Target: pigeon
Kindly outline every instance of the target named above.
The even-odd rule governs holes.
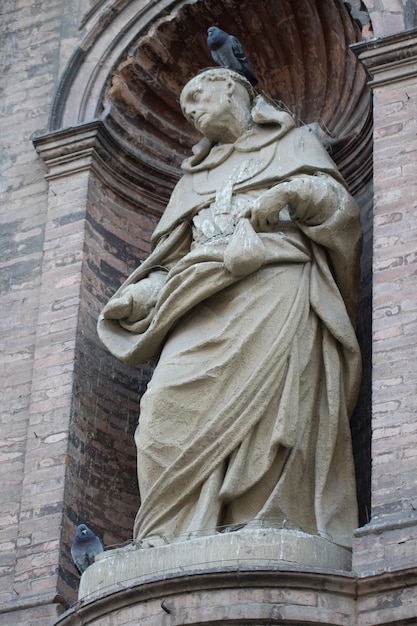
[[[93,531],[84,524],[80,524],[76,530],[71,548],[71,553],[74,563],[81,574],[94,562],[97,555],[104,551],[103,545],[100,539],[95,535]]]
[[[236,37],[229,34],[217,27],[211,25],[208,29],[207,43],[210,49],[213,60],[222,67],[226,67],[239,73],[246,77],[254,87],[258,82],[247,60],[243,47]]]

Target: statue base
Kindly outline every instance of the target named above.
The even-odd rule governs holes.
[[[277,529],[242,529],[238,531],[202,537],[151,548],[143,548],[133,545],[125,548],[106,551],[96,558],[96,562],[85,571],[81,578],[79,590],[79,600],[89,601],[96,597],[114,592],[142,583],[175,575],[188,575],[218,568],[238,571],[243,568],[261,567],[271,569],[293,568],[303,570],[314,568],[346,572],[351,570],[351,552],[347,549],[337,545],[322,537],[295,530]]]

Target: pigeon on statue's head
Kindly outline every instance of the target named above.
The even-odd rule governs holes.
[[[211,25],[208,29],[207,43],[210,49],[213,60],[219,65],[235,71],[245,76],[254,87],[258,82],[247,60],[243,47],[236,37],[229,34],[217,27]]]
[[[81,574],[94,562],[97,555],[104,551],[103,545],[100,539],[95,535],[93,531],[84,524],[80,524],[76,530],[71,548],[71,553],[74,563]]]

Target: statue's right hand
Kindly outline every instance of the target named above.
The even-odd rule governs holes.
[[[129,285],[123,292],[112,297],[103,310],[102,314],[105,319],[120,319],[129,318],[132,313],[133,303],[133,291],[132,289],[133,285]]]
[[[155,304],[157,300],[159,292],[166,280],[166,273],[158,272],[153,272],[148,277],[127,286],[118,294],[111,299],[103,310],[102,314],[105,319],[125,320],[129,323],[133,323],[145,319]]]

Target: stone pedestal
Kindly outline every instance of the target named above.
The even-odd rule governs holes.
[[[79,600],[86,600],[130,586],[163,577],[225,568],[237,571],[242,568],[252,567],[283,568],[287,567],[306,568],[316,568],[339,571],[351,571],[351,552],[321,537],[309,535],[300,531],[280,529],[243,529],[236,532],[224,533],[151,548],[130,547],[106,552],[96,558],[96,562],[86,570],[81,579],[79,590]]]
[[[80,581],[79,602],[55,623],[59,626],[79,626],[87,623],[93,626],[113,626],[117,624],[125,626],[172,626],[176,625],[203,626],[286,623],[307,623],[351,626],[355,610],[356,580],[351,571],[351,552],[324,538],[286,529],[243,529],[236,532],[224,533],[151,548],[131,547],[104,552],[84,573]]]

